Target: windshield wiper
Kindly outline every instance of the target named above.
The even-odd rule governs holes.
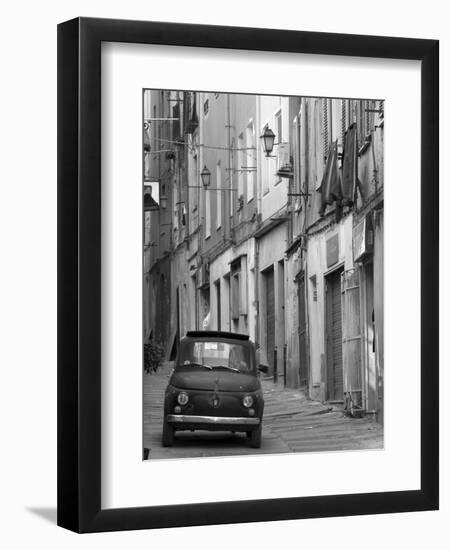
[[[187,364],[185,361],[182,366],[192,365],[208,369],[209,370],[213,370],[213,368],[209,365],[196,362],[191,362],[190,360]]]

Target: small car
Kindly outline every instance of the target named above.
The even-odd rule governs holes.
[[[165,394],[162,442],[164,447],[173,445],[174,433],[178,430],[199,430],[245,432],[252,448],[261,447],[262,423],[264,404],[259,372],[267,372],[267,366],[257,364],[255,346],[248,335],[228,332],[208,331],[189,331],[180,343],[174,369],[169,380]]]

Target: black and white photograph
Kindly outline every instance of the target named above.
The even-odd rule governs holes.
[[[281,453],[302,453],[384,449],[384,338],[383,252],[384,246],[384,100],[380,98],[344,98],[259,95],[189,90],[145,89],[142,96],[143,130],[143,460]]]
[[[269,550],[295,547],[334,550],[358,544],[365,550],[390,549],[397,540],[408,550],[447,546],[450,518],[450,400],[444,396],[450,384],[450,315],[450,218],[445,209],[450,203],[450,131],[450,36],[445,2],[375,3],[274,1],[213,3],[206,0],[160,2],[88,0],[25,2],[4,6],[2,113],[2,346],[1,548],[27,549],[43,540],[47,550],[78,550],[131,548],[228,550],[234,545]],[[23,140],[25,126],[34,139],[31,146]]]

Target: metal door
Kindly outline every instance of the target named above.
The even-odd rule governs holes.
[[[363,405],[362,398],[362,360],[361,349],[362,343],[360,309],[360,274],[358,269],[350,269],[342,273],[341,278],[343,331],[343,367],[344,381],[345,407],[349,412],[353,413],[361,410]]]
[[[327,400],[332,401],[343,401],[343,373],[342,340],[342,321],[341,298],[341,281],[340,279],[341,269],[332,273],[326,277],[326,353],[327,375]]]

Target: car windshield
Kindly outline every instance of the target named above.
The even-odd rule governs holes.
[[[231,343],[216,341],[194,341],[184,343],[180,351],[180,356],[178,364],[179,367],[185,367],[202,368],[210,370],[223,369],[238,372],[251,372],[253,368],[248,347],[239,343]]]

